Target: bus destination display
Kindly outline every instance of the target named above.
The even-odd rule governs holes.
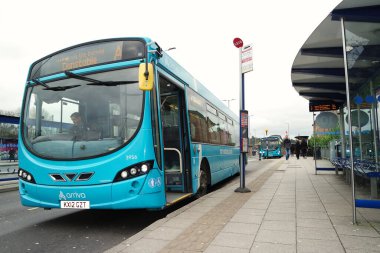
[[[31,73],[31,79],[69,70],[105,63],[144,57],[144,44],[140,41],[109,41],[107,42],[102,42],[85,45],[74,48],[58,53],[35,64]]]

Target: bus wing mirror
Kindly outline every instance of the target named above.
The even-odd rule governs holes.
[[[141,63],[139,66],[139,89],[145,91],[145,90],[148,91],[153,89],[153,82],[154,78],[153,65],[152,63]]]

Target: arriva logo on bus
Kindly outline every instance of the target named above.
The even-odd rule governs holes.
[[[68,193],[65,194],[61,191],[60,190],[59,196],[59,200],[64,200],[76,198],[80,198],[84,199],[86,198],[86,194],[84,193],[76,193],[78,192]]]

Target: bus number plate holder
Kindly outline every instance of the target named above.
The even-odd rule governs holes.
[[[90,209],[90,201],[61,201],[60,203],[60,207],[66,209]]]

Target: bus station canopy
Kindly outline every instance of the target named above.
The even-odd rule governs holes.
[[[343,47],[341,25],[341,17],[346,22],[350,22],[350,27],[354,26],[354,30],[359,32],[352,33],[346,32],[346,40],[358,40],[360,45],[358,48],[346,48],[347,54],[352,50],[356,50],[355,54],[354,61],[348,62],[349,74],[350,93],[356,90],[368,81],[380,68],[380,63],[379,59],[380,51],[380,0],[344,0],[327,16],[308,38],[299,51],[293,63],[291,71],[291,78],[293,86],[299,94],[308,100],[312,103],[333,103],[344,104],[346,100],[346,92],[344,62]]]

